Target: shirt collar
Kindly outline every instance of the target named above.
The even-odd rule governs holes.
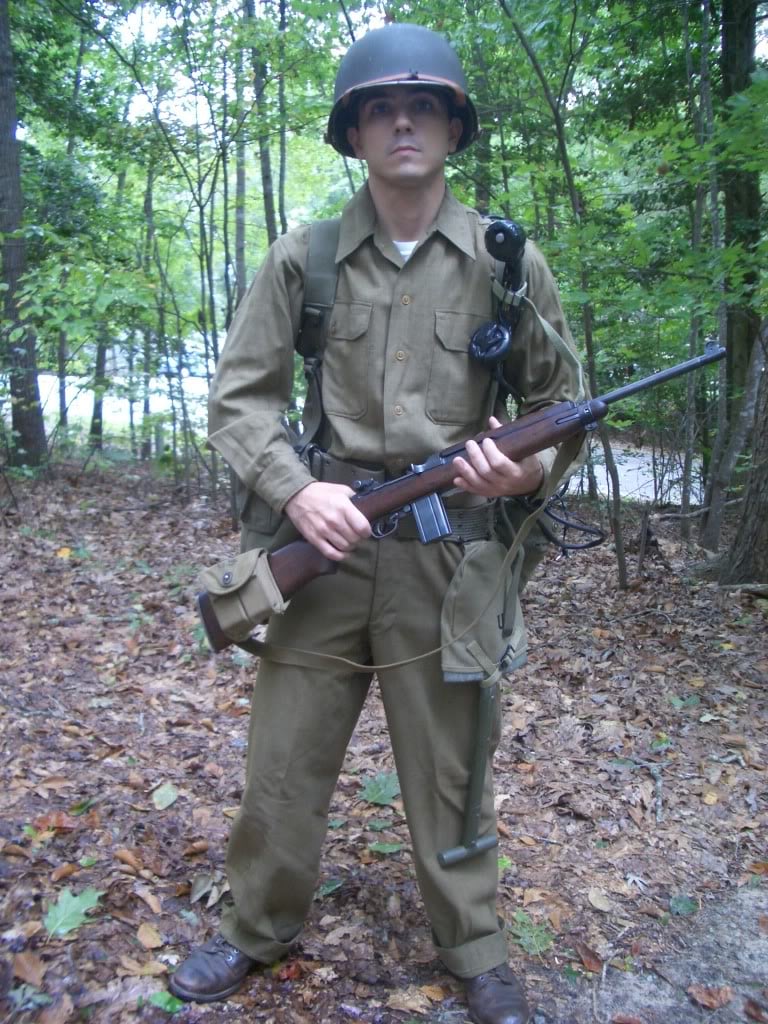
[[[375,233],[376,225],[376,212],[367,183],[353,196],[342,213],[339,241],[336,254],[336,263],[340,262],[361,245],[364,240]],[[477,257],[475,239],[466,210],[447,188],[434,223],[428,232],[428,236],[438,230],[445,238],[473,260]]]

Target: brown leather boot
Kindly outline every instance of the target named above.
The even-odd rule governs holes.
[[[502,965],[490,971],[475,977],[464,979],[471,1020],[476,1024],[528,1024],[531,1016],[531,1011],[522,987],[507,965]]]
[[[227,942],[221,935],[217,935],[193,952],[169,978],[169,988],[172,994],[183,1000],[206,1003],[223,999],[237,991],[256,961]]]

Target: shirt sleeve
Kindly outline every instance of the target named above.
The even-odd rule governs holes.
[[[209,444],[222,455],[246,487],[255,491],[277,511],[282,511],[288,500],[312,480],[309,470],[299,459],[283,426],[283,418],[291,400],[295,360],[295,346],[302,306],[308,229],[300,229],[279,238],[271,247],[264,262],[239,306],[228,333],[216,370],[209,397]]]
[[[531,308],[525,305],[514,334],[511,352],[505,363],[505,377],[514,387],[518,405],[518,415],[523,416],[563,401],[578,399],[580,382],[577,368],[566,360],[548,337]],[[543,255],[536,245],[529,240],[526,245],[527,297],[534,305],[542,318],[550,324],[576,355],[576,350],[564,313],[556,283]],[[544,480],[535,498],[544,494],[558,449],[551,447],[538,453],[544,472]],[[577,467],[578,461],[570,467],[570,473]]]

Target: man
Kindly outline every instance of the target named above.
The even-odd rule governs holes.
[[[523,990],[507,966],[505,930],[496,913],[497,853],[493,849],[445,868],[436,855],[459,840],[475,732],[478,686],[445,684],[440,655],[417,658],[441,645],[441,609],[452,580],[463,572],[465,550],[486,548],[486,541],[466,534],[424,546],[405,525],[385,539],[373,539],[370,524],[351,501],[353,480],[373,474],[389,475],[497,424],[496,386],[487,368],[469,360],[466,349],[473,330],[493,318],[489,258],[483,247],[484,223],[445,189],[445,158],[467,147],[477,134],[477,119],[458,60],[442,36],[404,23],[371,32],[353,45],[340,66],[327,138],[339,152],[366,161],[369,180],[343,212],[336,256],[338,284],[322,365],[324,479],[314,479],[280,426],[291,388],[307,251],[307,230],[292,231],[274,244],[238,312],[218,367],[210,398],[210,441],[270,513],[282,513],[306,539],[340,567],[336,574],[316,579],[294,596],[286,612],[271,619],[267,639],[281,656],[261,660],[253,698],[245,791],[229,844],[227,864],[233,902],[224,912],[220,935],[193,953],[170,980],[173,993],[198,1002],[220,999],[237,990],[250,969],[284,957],[298,936],[312,900],[330,801],[348,742],[362,708],[375,665],[413,846],[415,868],[438,954],[449,971],[464,981],[472,1021],[478,1024],[525,1024],[531,1015]],[[491,508],[490,498],[541,493],[552,464],[553,451],[510,462],[488,438],[455,462],[457,496],[447,501],[451,508]],[[550,344],[534,315],[524,313],[505,367],[524,413],[575,396],[577,374]],[[567,332],[554,283],[541,254],[531,245],[527,260],[528,287],[540,311],[562,334]],[[483,796],[481,835],[495,834],[490,763]],[[473,580],[477,613],[484,611],[494,580]],[[292,647],[334,656],[319,666],[289,654]],[[470,678],[496,681],[500,668],[495,664]]]

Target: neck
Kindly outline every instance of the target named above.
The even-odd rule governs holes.
[[[419,241],[423,238],[436,217],[445,193],[445,181],[442,175],[437,180],[413,189],[405,189],[400,185],[392,185],[379,179],[370,178],[368,184],[378,219],[383,229],[392,240],[405,241]]]

